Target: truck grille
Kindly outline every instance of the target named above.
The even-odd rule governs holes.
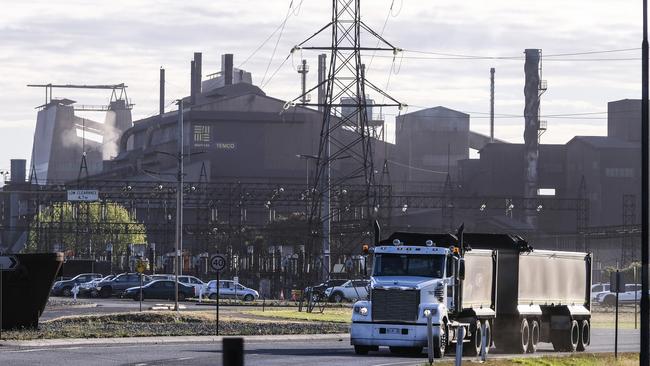
[[[392,321],[415,322],[418,316],[418,310],[420,299],[420,293],[416,290],[404,290],[390,289],[386,290],[380,289],[373,289],[371,298],[372,302],[372,315],[373,321]]]

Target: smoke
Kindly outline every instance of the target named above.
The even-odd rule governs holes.
[[[117,113],[112,110],[108,110],[104,122],[104,139],[102,152],[102,156],[103,160],[109,160],[117,156],[119,152],[119,140],[121,135],[120,130],[116,127],[117,119]]]

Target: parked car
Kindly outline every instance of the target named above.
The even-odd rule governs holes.
[[[142,293],[142,300],[143,299],[165,299],[170,300],[175,299],[174,293],[175,291],[175,280],[154,280],[142,286],[142,292],[140,290],[140,286],[131,287],[125,290],[122,297],[127,298],[131,298],[137,301],[139,300]],[[185,301],[186,299],[194,296],[194,287],[178,282],[178,297],[179,301]]]
[[[101,278],[104,276],[98,273],[83,273],[85,274],[80,274],[68,280],[56,281],[53,285],[51,292],[52,295],[57,296],[71,296],[73,287],[80,284],[88,282],[94,279]]]
[[[185,284],[194,288],[194,292],[193,296],[197,296],[197,298],[200,292],[202,288],[205,295],[206,291],[206,285],[204,282],[197,278],[193,276],[186,275],[182,275],[178,277],[178,281],[181,283]]]
[[[240,284],[235,284],[234,281],[228,280],[219,280],[219,294],[220,298],[229,299],[242,299],[245,301],[253,301],[258,299],[259,295],[258,291],[246,287]],[[210,280],[207,285],[207,296],[211,299],[216,299],[217,295],[217,280]]]
[[[99,282],[96,288],[100,297],[107,298],[113,295],[120,295],[128,288],[136,286],[140,286],[140,273],[122,273],[109,280]],[[143,284],[151,281],[150,277],[146,275],[142,275]]]
[[[640,302],[641,296],[641,284],[625,284],[625,292],[619,293],[619,304],[625,304],[629,303]],[[600,305],[611,306],[615,306],[616,302],[616,293],[608,291],[599,293],[596,300]]]
[[[599,283],[591,285],[593,286],[591,290],[592,294],[592,299],[591,297],[592,302],[593,302],[597,301],[598,295],[602,293],[609,293],[610,285],[609,283]]]
[[[152,274],[154,275],[150,275],[150,277],[152,281],[157,280],[173,280],[175,276],[174,274]]]
[[[115,275],[109,275],[102,278],[97,278],[79,285],[79,296],[83,296],[94,297],[98,295],[97,288],[97,284],[103,281],[107,281],[115,277]]]
[[[368,290],[369,280],[350,280],[341,285],[325,289],[324,295],[332,302],[355,301],[368,298]]]
[[[311,290],[312,298],[313,301],[320,301],[325,298],[324,292],[328,288],[344,285],[343,284],[350,280],[344,279],[330,279],[325,282],[318,284],[314,286],[310,286],[305,288],[303,293],[303,297],[306,301],[308,292]]]

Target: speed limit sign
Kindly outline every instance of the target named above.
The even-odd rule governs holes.
[[[220,254],[214,254],[210,259],[210,264],[213,271],[220,272],[224,270],[226,265],[226,258],[224,255]]]

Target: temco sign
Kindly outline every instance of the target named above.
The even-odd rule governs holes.
[[[67,197],[68,201],[80,201],[91,202],[99,200],[98,190],[67,190]]]

